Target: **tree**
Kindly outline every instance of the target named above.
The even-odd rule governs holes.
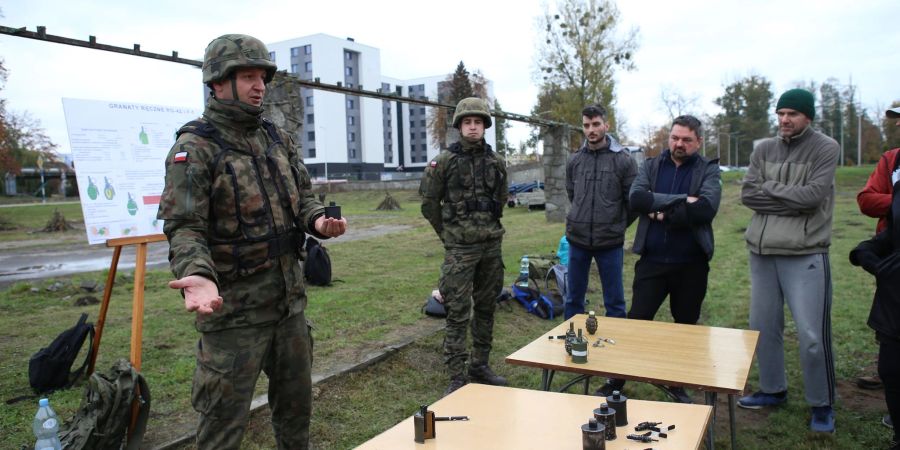
[[[505,157],[510,150],[508,142],[507,143],[506,133],[510,125],[505,118],[495,117],[494,122],[496,142],[496,146],[495,151],[499,154]],[[494,99],[493,106],[493,110],[496,112],[503,112],[502,108],[498,100]]]
[[[821,112],[820,116],[816,122],[823,133],[828,135],[840,143],[844,124],[842,114],[844,101],[837,80],[833,78],[829,78],[819,88],[820,99],[819,103]]]
[[[672,121],[677,117],[686,114],[691,114],[693,110],[697,108],[699,100],[697,95],[686,96],[675,87],[671,85],[666,85],[661,88],[660,95],[660,100]]]
[[[36,166],[38,158],[42,157],[45,162],[54,162],[56,158],[56,147],[42,129],[39,121],[26,112],[20,114],[5,112],[3,120],[4,131],[2,140],[0,140],[0,153],[8,155],[12,162],[8,167],[0,168],[0,170],[18,174],[22,166]]]
[[[56,145],[47,137],[38,120],[33,118],[26,112],[19,114],[7,110],[5,99],[0,98],[0,180],[8,173],[19,174],[23,166],[34,166],[39,156],[48,162],[55,161],[56,157],[55,153]],[[2,90],[8,75],[2,59],[0,59],[0,90]]]
[[[659,155],[668,145],[668,139],[670,132],[669,127],[653,125],[646,123],[642,126],[641,132],[643,140],[641,144],[645,157],[653,157]]]
[[[461,60],[455,71],[442,82],[438,82],[438,102],[455,105],[462,99],[470,97],[478,97],[490,101],[487,97],[487,81],[480,71],[469,72]],[[452,126],[452,112],[444,108],[432,108],[429,119],[428,126],[431,133],[433,145],[443,149],[458,138],[458,133]]]
[[[607,108],[612,131],[616,126],[614,73],[616,69],[630,70],[634,68],[632,56],[637,48],[637,29],[632,29],[619,36],[618,31],[619,12],[613,0],[558,0],[556,14],[546,13],[540,19],[540,25],[546,39],[538,48],[536,58],[536,77],[539,84],[538,102],[533,114],[548,119],[574,124],[581,124],[581,110],[588,104],[600,104]]]
[[[897,119],[890,119],[885,116],[882,116],[881,125],[885,138],[884,145],[882,148],[883,151],[894,148],[900,147],[900,126],[896,126]],[[891,104],[890,108],[900,107],[900,100],[896,100]]]
[[[723,111],[713,119],[714,127],[717,131],[716,142],[720,146],[719,153],[723,150],[719,136],[725,134],[729,135],[728,144],[728,156],[727,161],[729,165],[738,165],[742,162],[748,162],[754,140],[770,136],[772,127],[769,110],[773,99],[771,84],[766,78],[756,75],[750,75],[725,87],[725,93],[714,101]],[[735,155],[733,160],[731,154],[731,142],[734,143]]]
[[[877,162],[883,150],[884,142],[885,142],[878,125],[872,121],[866,111],[862,109],[862,160],[859,164],[873,163]]]

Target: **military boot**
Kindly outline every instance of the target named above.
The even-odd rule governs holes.
[[[507,386],[508,382],[505,378],[494,373],[486,363],[482,365],[474,366],[470,366],[468,370],[468,374],[471,381],[482,384],[485,384],[497,386]]]
[[[464,386],[468,383],[468,378],[463,374],[459,374],[451,377],[450,383],[448,387],[444,393],[444,397]]]

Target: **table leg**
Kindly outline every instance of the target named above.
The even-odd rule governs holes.
[[[550,378],[551,380],[550,371],[547,369],[542,369],[541,382],[541,384],[540,389],[544,391],[549,391],[550,389]]]
[[[736,419],[735,415],[736,399],[735,395],[730,394],[728,397],[729,407],[729,415],[731,434],[731,443],[732,449],[736,449]]]
[[[711,418],[707,432],[707,450],[714,450],[714,432],[716,421],[716,415],[717,393],[706,391],[705,394],[706,404],[712,407]]]

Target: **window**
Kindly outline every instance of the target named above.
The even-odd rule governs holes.
[[[308,55],[311,54],[311,45],[306,45],[302,48],[304,49],[304,54]]]
[[[356,149],[354,148],[350,148],[350,158],[356,158]]]
[[[420,110],[420,114],[424,115],[426,113],[425,108],[426,107],[421,107]]]
[[[306,117],[306,124],[314,124],[314,114],[307,114]]]
[[[347,104],[347,109],[354,109],[354,107],[355,103],[353,99],[347,99],[346,106]]]
[[[424,139],[426,138],[426,132],[421,132],[420,135],[421,138]]]
[[[349,82],[347,84],[346,82],[346,87],[349,88],[353,88],[353,83]]]
[[[306,106],[313,106],[313,96],[307,96],[306,99],[306,103],[305,101]]]
[[[355,123],[355,117],[351,116],[349,116],[348,115],[347,120],[348,125],[354,125]]]
[[[415,155],[411,155],[410,160],[413,163],[417,162],[417,157]]]
[[[293,47],[295,48],[291,48],[291,56],[294,57],[299,56],[299,47]]]
[[[356,140],[356,136],[355,132],[352,132],[348,133],[348,141],[351,142],[355,142]]]
[[[316,149],[314,148],[309,148],[307,153],[308,153],[307,157],[310,158],[315,158],[316,156]]]
[[[305,62],[304,67],[305,65],[305,71],[307,72],[311,72],[312,70],[312,62]]]
[[[427,153],[427,144],[422,144],[421,149],[422,151]]]
[[[425,125],[426,127],[426,121],[427,120],[423,119],[420,121],[420,125],[424,127]]]
[[[315,139],[315,133],[314,131],[311,131],[307,132],[307,140],[312,141],[316,140]]]
[[[291,66],[291,73],[298,73],[299,69],[299,65],[295,63],[292,63]]]
[[[276,57],[276,55],[274,51],[270,52],[269,53],[269,58],[271,61],[275,61]]]
[[[353,71],[352,67],[345,67],[345,75],[347,76],[351,76],[353,75]]]
[[[351,59],[352,61],[352,52],[345,52],[346,60],[350,61]]]

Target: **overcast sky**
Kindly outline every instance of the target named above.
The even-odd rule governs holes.
[[[48,34],[87,40],[91,34],[101,43],[131,48],[136,42],[146,51],[167,54],[176,49],[185,58],[200,59],[208,41],[224,33],[247,33],[270,43],[316,33],[355,38],[356,42],[380,48],[382,73],[393,78],[417,78],[451,72],[462,59],[470,70],[478,69],[494,82],[495,94],[506,111],[528,114],[538,93],[533,75],[535,47],[543,38],[536,21],[550,3],[539,0],[465,0],[434,2],[426,0],[262,1],[108,1],[15,0],[3,3],[0,24],[35,31],[38,25],[46,26]],[[665,124],[667,117],[659,96],[664,86],[698,99],[695,114],[718,112],[713,100],[722,93],[724,85],[752,73],[769,78],[776,96],[801,81],[822,82],[831,77],[858,85],[864,107],[880,115],[891,101],[900,99],[900,23],[900,3],[896,0],[862,0],[850,3],[826,0],[678,0],[620,0],[621,29],[639,28],[639,48],[635,56],[636,70],[617,75],[618,115],[626,120],[622,132],[637,142],[644,126]],[[10,73],[5,89],[0,94],[12,111],[27,111],[40,121],[52,140],[66,153],[69,148],[61,97],[201,107],[200,71],[188,66],[2,35],[0,52]],[[510,132],[510,143],[515,146],[527,137],[527,128],[519,125]]]

